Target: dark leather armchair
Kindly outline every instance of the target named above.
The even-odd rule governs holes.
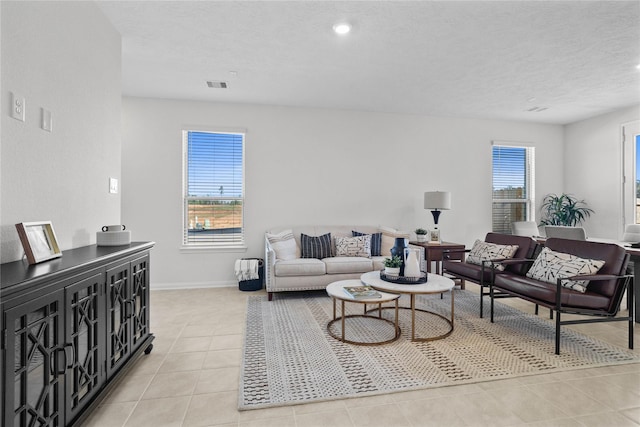
[[[597,274],[574,276],[564,280],[589,280],[589,285],[584,293],[561,286],[563,280],[557,279],[557,283],[548,283],[523,276],[496,274],[490,284],[491,306],[491,321],[494,321],[493,305],[496,292],[518,297],[551,309],[555,312],[556,328],[556,343],[555,353],[559,355],[560,349],[561,326],[570,324],[621,321],[627,321],[629,325],[629,348],[633,349],[633,276],[625,274],[629,256],[622,247],[614,244],[554,238],[548,238],[544,245],[553,251],[569,254],[585,259],[601,260],[605,262]],[[617,316],[625,290],[627,291],[628,316]],[[586,315],[591,317],[562,320],[561,314],[573,314]]]
[[[445,251],[443,262],[443,274],[447,274],[463,281],[468,281],[480,285],[480,317],[483,317],[483,304],[484,296],[489,296],[488,287],[492,280],[494,272],[491,267],[492,261],[498,260],[486,261],[479,265],[457,260],[447,259],[447,252],[452,253],[457,252],[454,250],[449,251]],[[485,242],[502,245],[518,245],[518,249],[515,253],[513,258],[521,260],[526,259],[531,259],[535,253],[538,243],[530,237],[504,234],[489,232],[485,238]],[[504,272],[517,275],[524,275],[530,266],[530,262],[528,263],[519,262],[505,267]],[[465,252],[469,252],[468,248]],[[502,274],[498,272],[497,275]]]

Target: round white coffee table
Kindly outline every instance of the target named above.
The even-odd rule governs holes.
[[[426,283],[418,284],[401,284],[385,281],[380,278],[380,271],[372,271],[361,275],[361,282],[370,286],[379,291],[398,294],[406,294],[410,296],[410,307],[399,307],[402,309],[411,309],[411,337],[412,341],[430,341],[444,338],[450,335],[454,329],[454,294],[453,289],[455,284],[454,281],[444,276],[428,273],[428,279]],[[427,313],[444,319],[450,326],[449,330],[443,334],[431,337],[416,338],[415,323],[415,311]],[[451,317],[449,319],[437,313],[415,307],[415,296],[419,294],[441,294],[445,292],[451,292]]]
[[[333,282],[328,285],[326,289],[328,295],[332,298],[333,304],[333,319],[327,325],[327,330],[330,336],[340,341],[351,344],[358,345],[379,345],[389,343],[395,341],[400,337],[401,333],[398,323],[398,300],[401,295],[377,291],[381,297],[371,298],[355,298],[347,293],[343,288],[347,286],[363,286],[361,281],[356,279]],[[393,337],[385,341],[365,342],[355,341],[346,339],[345,330],[345,319],[355,317],[370,318],[386,322],[393,325],[395,333]],[[382,303],[390,302],[395,300],[395,322],[382,317]],[[364,311],[362,315],[345,315],[345,302],[364,304]],[[339,320],[341,323],[341,336],[338,336],[332,332],[331,326]],[[337,318],[337,312],[336,305],[337,301],[341,301],[341,316]],[[377,304],[379,308],[371,310],[367,310],[367,305]],[[374,316],[367,313],[378,310],[378,316]]]

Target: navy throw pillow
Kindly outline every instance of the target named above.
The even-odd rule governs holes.
[[[331,234],[329,233],[319,236],[309,236],[303,233],[301,235],[301,258],[315,258],[320,259],[327,258],[332,256]]]

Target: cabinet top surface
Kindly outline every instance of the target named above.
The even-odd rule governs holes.
[[[25,259],[4,264],[0,264],[0,290],[4,292],[12,287],[39,280],[48,276],[63,275],[77,271],[83,268],[88,268],[114,261],[118,259],[153,247],[155,242],[132,242],[131,244],[119,246],[103,246],[91,245],[64,251],[62,257],[36,264],[30,266]]]

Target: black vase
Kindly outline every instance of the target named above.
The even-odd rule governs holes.
[[[405,266],[404,261],[404,249],[408,247],[407,239],[403,238],[396,238],[394,246],[390,249],[391,256],[399,256],[402,261],[400,268],[400,276],[404,276],[404,270]]]

